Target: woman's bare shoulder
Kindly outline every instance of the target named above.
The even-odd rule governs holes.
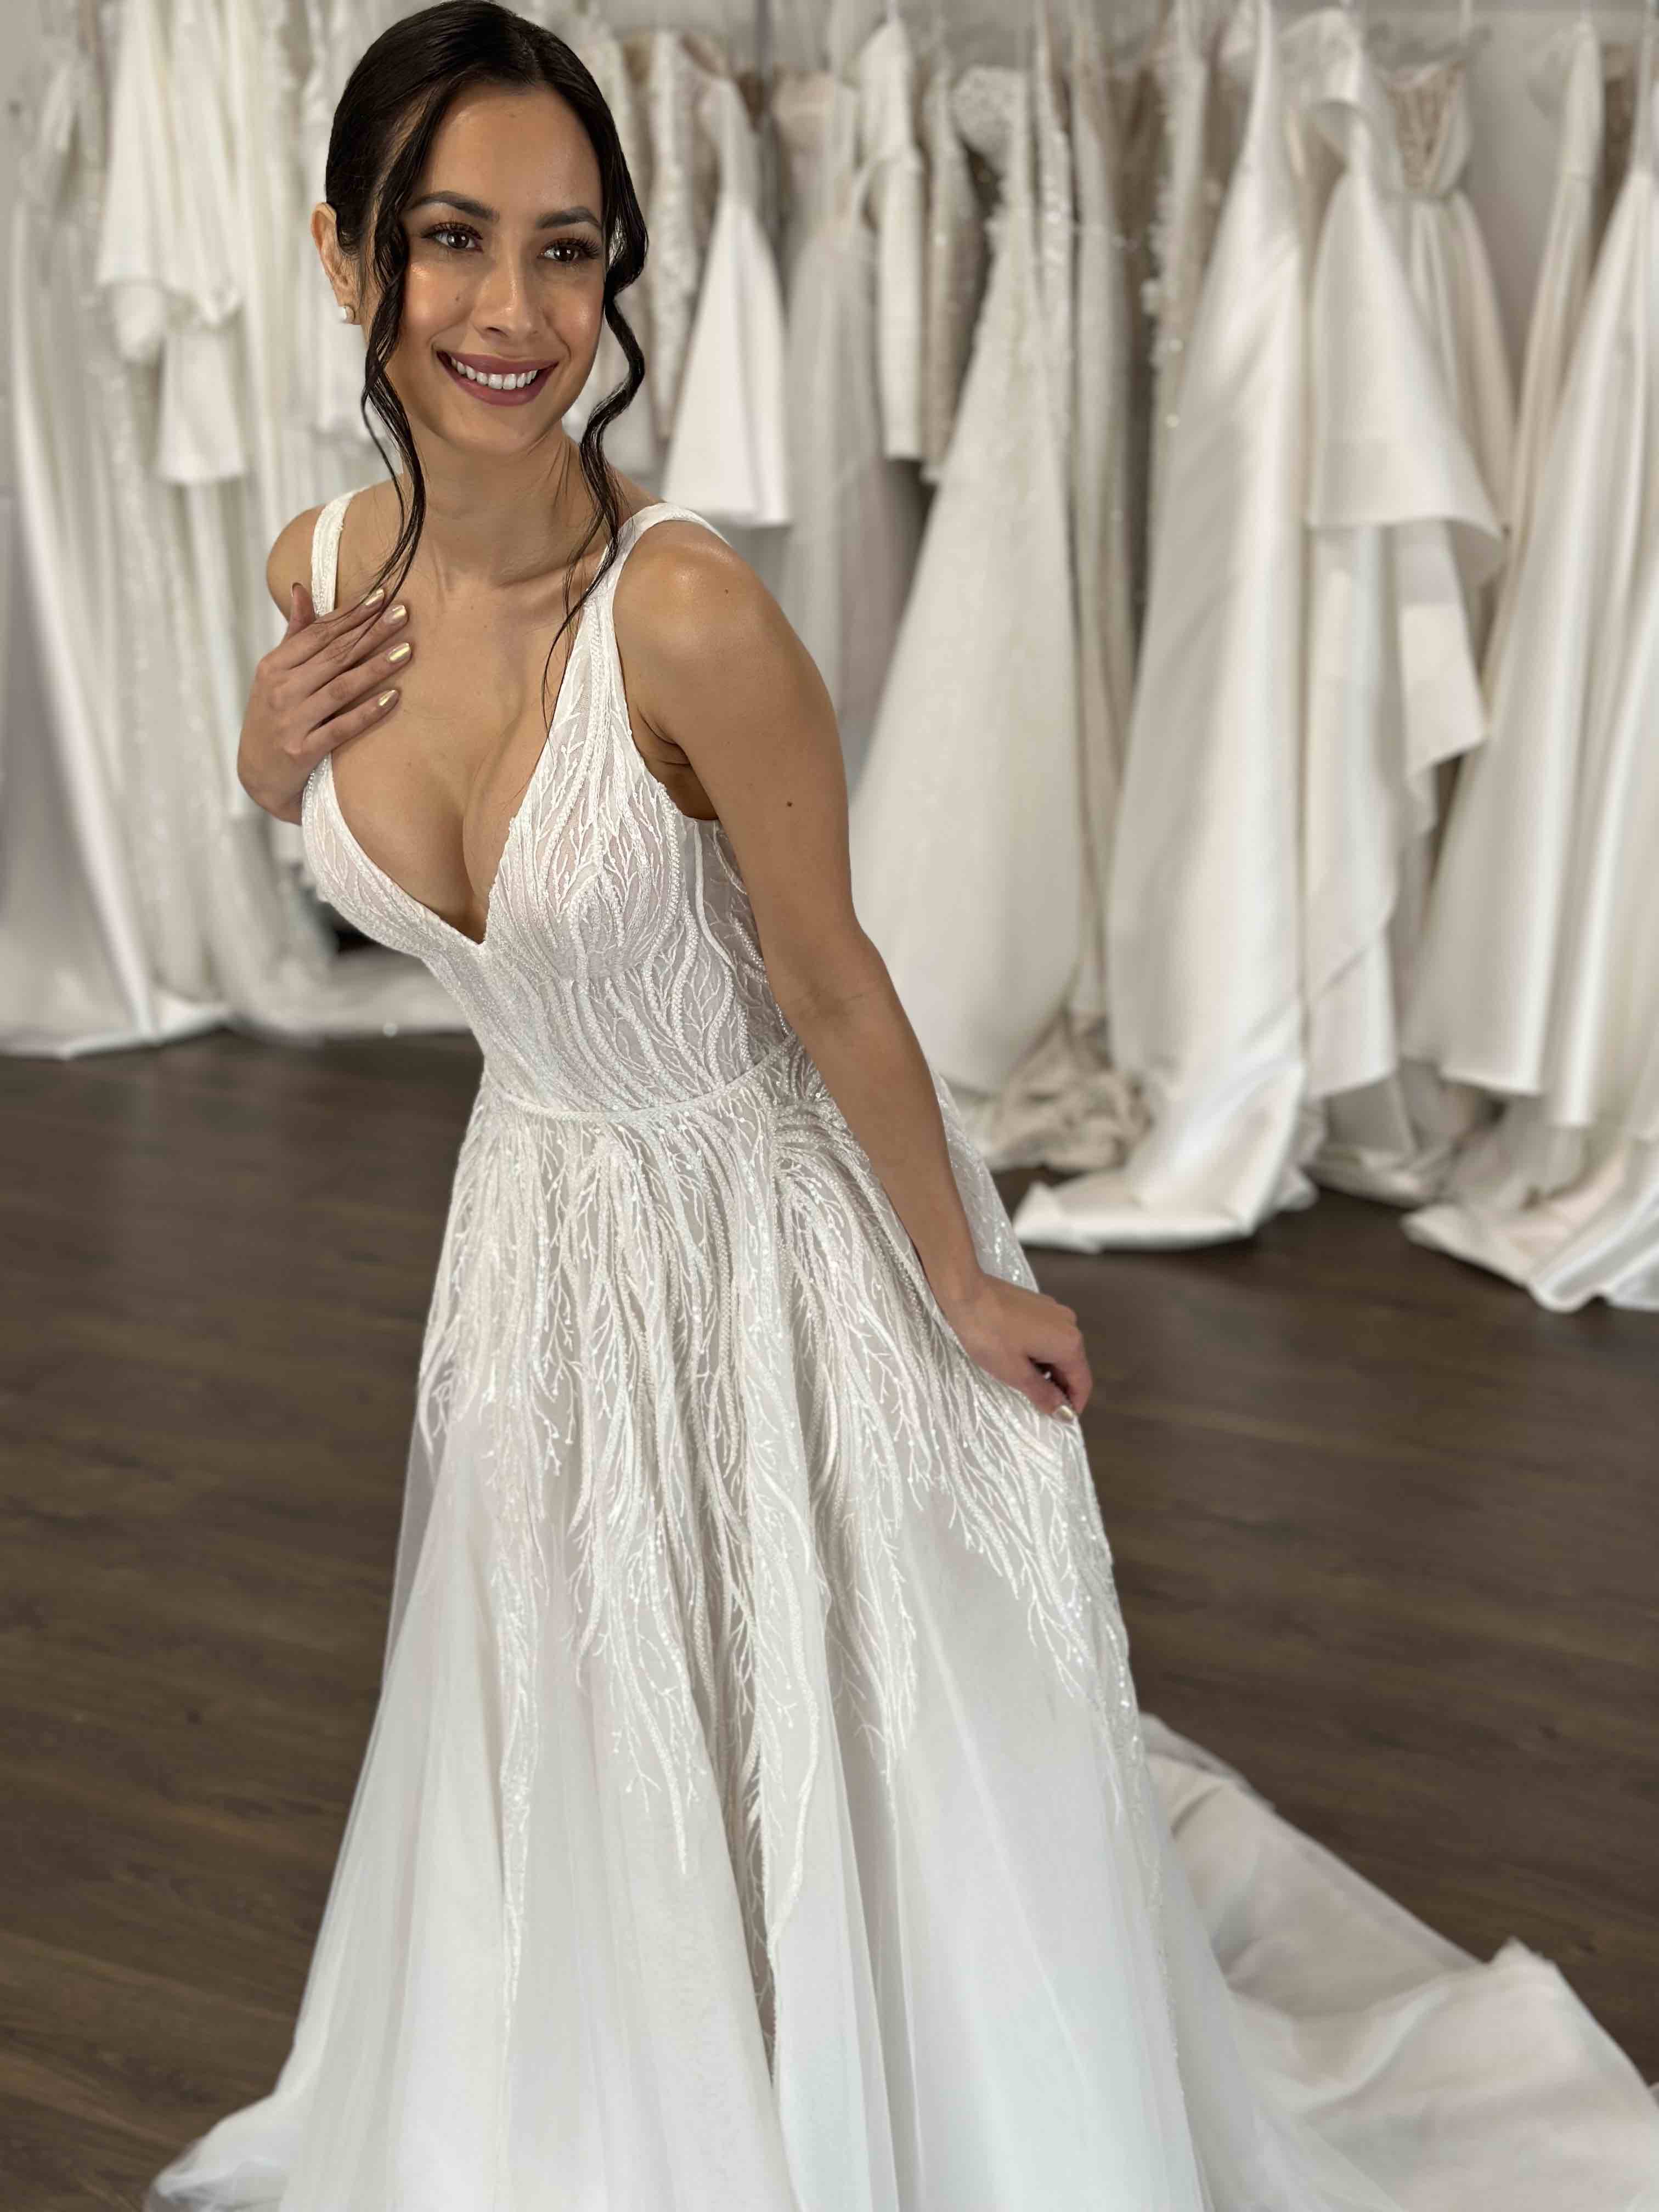
[[[296,581],[310,588],[312,538],[321,507],[309,507],[286,524],[270,547],[266,567],[267,586],[273,602],[285,618],[290,614],[291,587]]]
[[[783,619],[775,598],[746,559],[708,526],[693,520],[671,516],[643,532],[631,550],[617,580],[615,601],[618,621],[639,635],[684,649],[720,652],[734,632]]]

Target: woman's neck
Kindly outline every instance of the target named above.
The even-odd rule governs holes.
[[[419,452],[426,488],[426,509],[418,556],[420,565],[441,592],[460,592],[480,586],[499,590],[562,575],[589,528],[594,504],[573,442],[562,430],[545,454],[488,464],[446,447]]]

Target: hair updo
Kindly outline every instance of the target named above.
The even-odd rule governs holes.
[[[473,86],[546,87],[569,105],[598,157],[605,266],[603,313],[627,361],[627,379],[593,409],[580,441],[578,459],[599,513],[574,555],[578,562],[604,521],[610,540],[599,571],[574,608],[569,603],[553,645],[615,559],[621,511],[602,451],[605,428],[630,404],[645,380],[645,356],[617,300],[644,268],[648,237],[612,115],[593,77],[570,46],[555,34],[489,0],[444,0],[392,24],[369,46],[351,72],[334,112],[326,161],[325,197],[334,213],[340,247],[372,272],[380,296],[368,331],[362,409],[366,425],[392,477],[399,501],[400,532],[375,580],[405,575],[418,545],[426,511],[426,487],[407,415],[386,372],[400,331],[409,247],[402,222],[443,120],[457,97]],[[409,481],[407,495],[375,418],[390,434]]]

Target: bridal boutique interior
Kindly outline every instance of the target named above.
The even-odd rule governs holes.
[[[645,277],[624,300],[650,370],[606,451],[631,477],[713,520],[764,576],[819,664],[841,724],[858,907],[1048,1287],[1083,1316],[1098,1386],[1085,1420],[1164,1806],[1242,2005],[1283,2021],[1323,2097],[1345,2065],[1356,2143],[1420,2114],[1465,2033],[1515,2115],[1512,2167],[1408,2203],[1614,2212],[1659,2205],[1655,1666],[1652,1318],[1659,1305],[1659,781],[1655,638],[1655,21],[1644,9],[1085,0],[542,5],[613,108],[652,236]],[[358,410],[362,337],[338,324],[306,235],[336,96],[387,0],[21,0],[9,91],[8,447],[0,520],[0,1110],[9,1138],[0,1414],[8,1525],[12,1908],[6,1916],[0,2175],[19,2208],[125,2202],[180,2137],[274,2069],[374,1703],[410,1382],[477,1049],[432,975],[344,928],[234,776],[242,698],[276,635],[263,562],[283,522],[380,469]],[[1304,1909],[1299,1949],[1252,1917],[1273,1886]],[[607,335],[572,432],[623,371]]]

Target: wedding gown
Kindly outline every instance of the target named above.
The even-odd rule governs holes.
[[[1310,1195],[1293,1159],[1304,1082],[1296,845],[1307,392],[1305,257],[1270,13],[1259,8],[1248,121],[1187,356],[1180,422],[1170,439],[1148,614],[1118,819],[1109,911],[1110,1004],[1117,1064],[1141,1085],[1152,1125],[1121,1169],[1030,1188],[1013,1218],[1023,1243],[1083,1249],[1203,1243],[1249,1233],[1269,1212]]]
[[[922,502],[915,471],[890,456],[883,391],[904,395],[920,376],[900,358],[921,339],[904,307],[888,327],[896,288],[880,271],[898,256],[882,244],[881,224],[908,216],[905,197],[880,189],[894,148],[884,118],[908,92],[912,66],[906,33],[896,21],[878,27],[855,58],[856,88],[834,70],[783,76],[774,91],[774,115],[787,161],[793,213],[787,311],[787,454],[791,524],[784,548],[776,597],[817,665],[837,715],[848,790],[855,788],[863,769],[913,576],[921,535]]]
[[[927,482],[936,484],[947,453],[984,288],[988,255],[985,228],[965,147],[957,129],[952,110],[952,72],[947,54],[938,53],[922,103],[922,133],[928,177],[921,381],[921,474]]]
[[[791,516],[787,465],[783,307],[772,248],[761,220],[757,142],[742,93],[730,75],[706,76],[696,104],[701,128],[719,155],[720,187],[698,300],[683,368],[662,486],[669,497],[738,525],[757,526],[786,524]]]
[[[1514,404],[1500,313],[1486,248],[1464,183],[1473,145],[1467,70],[1476,37],[1471,0],[1464,0],[1462,27],[1450,47],[1416,48],[1413,33],[1388,24],[1377,34],[1386,56],[1377,72],[1393,111],[1401,168],[1395,189],[1408,280],[1440,359],[1443,379],[1494,506],[1501,509],[1507,500],[1514,437]]]
[[[958,78],[952,98],[957,129],[999,172],[1003,199],[991,222],[994,260],[946,461],[936,491],[867,757],[850,809],[854,894],[866,927],[885,958],[925,1049],[953,1085],[996,1093],[1065,1004],[1079,960],[1084,845],[1079,803],[1075,631],[1063,424],[1055,419],[1048,313],[1039,259],[1031,77],[1026,71],[976,64]]]
[[[1632,2204],[1659,2177],[1659,2113],[1551,1966],[1517,1947],[1479,1966],[1317,1850],[1197,1748],[1156,1729],[1154,1783],[1082,1435],[983,1373],[957,1342],[869,1162],[771,992],[734,853],[720,826],[681,815],[632,742],[612,621],[618,562],[590,599],[475,942],[408,896],[356,844],[325,757],[307,787],[304,832],[318,877],[363,928],[428,962],[471,1013],[486,1062],[459,1160],[423,1349],[383,1686],[288,2059],[270,2096],[222,2119],[152,2185],[149,2212],[619,2212],[672,2204],[684,2212],[1003,2212],[1015,2203],[1218,2212],[1528,2212]],[[1030,1285],[1007,1218],[935,1074],[954,1173],[984,1266]],[[315,595],[330,606],[343,503],[318,524]],[[700,519],[659,503],[625,524],[622,556],[657,522]],[[1198,1905],[1158,1793],[1173,1806],[1207,1900]]]
[[[1423,984],[1413,1007],[1413,1043],[1448,1073],[1515,1102],[1460,1156],[1444,1202],[1409,1218],[1408,1233],[1514,1279],[1546,1306],[1570,1310],[1596,1296],[1644,1309],[1659,1306],[1659,927],[1652,857],[1659,835],[1659,780],[1650,733],[1659,702],[1656,477],[1659,475],[1659,234],[1650,89],[1643,100],[1630,171],[1601,247],[1540,493],[1538,515],[1494,691],[1492,738],[1468,775],[1450,818],[1428,917]]]
[[[1599,234],[1604,145],[1604,68],[1600,39],[1587,14],[1544,42],[1529,72],[1530,88],[1538,106],[1560,121],[1557,179],[1530,317],[1504,514],[1507,528],[1507,558],[1486,653],[1484,677],[1490,698],[1513,612],[1516,590],[1534,528],[1539,491],[1573,347],[1577,341]]]
[[[1206,270],[1243,120],[1236,79],[1220,66],[1220,45],[1236,10],[1232,0],[1171,0],[1157,49],[1157,66],[1164,92],[1164,154],[1152,240],[1157,273],[1151,289],[1154,312],[1152,418],[1151,427],[1151,556],[1154,558],[1170,446],[1178,424],[1188,345],[1199,310]]]
[[[583,5],[563,33],[596,81],[614,121],[625,163],[642,210],[649,203],[653,166],[651,145],[625,45],[595,5]],[[612,466],[637,478],[654,482],[659,462],[655,428],[647,396],[643,394],[609,426],[605,455]],[[627,381],[627,363],[619,343],[606,324],[601,332],[592,368],[582,392],[563,417],[567,433],[579,441],[595,408]],[[647,360],[648,379],[653,351],[647,289],[641,281],[619,297],[619,309],[634,330]]]
[[[1134,672],[1130,603],[1129,321],[1115,179],[1118,160],[1109,84],[1092,21],[1073,6],[1068,79],[1060,82],[1046,8],[1038,13],[1034,52],[1041,265],[1053,405],[1062,428],[1070,488],[1078,741],[1077,800],[1084,839],[1078,961],[1064,1006],[994,1096],[957,1100],[975,1142],[993,1169],[1030,1164],[1086,1170],[1115,1166],[1145,1123],[1137,1099],[1114,1063],[1107,1017],[1107,920],[1118,793]]]
[[[1297,20],[1287,34],[1301,103],[1344,159],[1324,216],[1310,302],[1312,439],[1307,512],[1310,527],[1303,793],[1303,960],[1310,1096],[1321,1103],[1325,1131],[1311,1165],[1319,1182],[1397,1203],[1419,1202],[1437,1190],[1475,1107],[1402,1047],[1401,1021],[1415,976],[1443,764],[1480,745],[1487,726],[1468,607],[1501,561],[1501,528],[1444,372],[1443,355],[1412,289],[1406,252],[1419,232],[1394,108],[1353,15],[1329,7]]]

